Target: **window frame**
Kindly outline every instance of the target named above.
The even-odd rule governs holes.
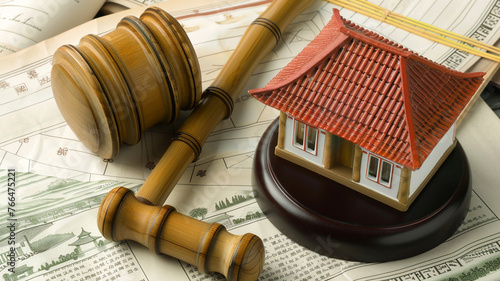
[[[295,147],[300,149],[310,154],[317,156],[318,150],[319,132],[320,134],[319,129],[314,127],[310,126],[307,124],[296,119],[293,119],[292,145]],[[302,125],[304,127],[302,137],[302,144],[297,142],[296,140],[297,140],[298,133],[297,131],[298,125]],[[314,142],[314,149],[309,148],[309,142],[311,138]],[[309,134],[310,130],[314,130],[315,132],[314,137],[310,138]]]
[[[367,160],[366,173],[365,177],[370,180],[388,188],[392,188],[392,182],[394,170],[394,163],[392,163],[374,154],[370,153],[369,152]],[[387,164],[389,168],[389,176],[388,181],[386,181],[382,179],[382,172],[384,168],[384,164]],[[372,164],[371,166],[373,160],[377,160],[377,165],[375,169],[375,176],[373,176],[371,172],[373,169]]]

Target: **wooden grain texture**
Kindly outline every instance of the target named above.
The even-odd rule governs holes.
[[[273,225],[295,242],[321,255],[338,259],[368,262],[384,262],[403,259],[422,253],[442,243],[455,233],[468,213],[472,189],[468,162],[463,150],[458,144],[453,151],[430,181],[419,197],[407,212],[400,212],[367,196],[362,195],[350,188],[324,177],[319,176],[313,171],[276,156],[274,152],[278,137],[276,121],[263,134],[254,156],[254,167],[252,171],[252,179],[259,206]]]
[[[234,99],[240,94],[254,70],[262,60],[275,46],[281,37],[281,33],[300,12],[313,2],[312,0],[275,0],[246,31],[229,59],[211,85],[205,91],[201,102],[195,109],[182,126],[170,146],[137,194],[138,198],[144,202],[148,202],[153,205],[159,205],[163,204],[185,169],[191,162],[196,160],[206,139],[218,123],[231,115]]]
[[[332,148],[333,138],[332,134],[328,132],[325,132],[325,144],[331,144],[329,145],[325,145],[323,154],[323,158],[322,161],[325,169],[331,169],[334,163],[333,162],[333,152]]]
[[[118,24],[117,29],[101,37],[89,35],[81,39],[79,46],[63,46],[54,54],[53,85],[54,95],[63,115],[82,142],[103,158],[111,158],[117,155],[122,142],[133,144],[138,142],[143,131],[159,122],[175,120],[180,110],[196,106],[151,174],[135,196],[130,190],[122,187],[116,188],[107,195],[101,204],[98,215],[98,225],[103,236],[114,241],[131,240],[136,241],[158,254],[166,254],[197,266],[201,272],[220,272],[229,280],[255,280],[260,274],[264,261],[264,247],[260,238],[252,234],[238,236],[230,234],[221,224],[208,224],[178,213],[171,205],[161,207],[189,164],[197,159],[205,141],[217,124],[232,113],[233,101],[240,93],[260,61],[270,52],[281,39],[281,33],[299,13],[305,9],[314,0],[275,0],[266,10],[248,29],[226,64],[210,87],[206,89],[202,97],[200,91],[201,80],[198,62],[188,38],[177,21],[162,10],[150,7],[140,18],[126,17]]]
[[[283,149],[284,149],[285,144],[286,126],[287,117],[286,113],[282,112],[280,112],[279,121],[279,137],[277,146]]]
[[[360,176],[361,167],[362,153],[362,149],[357,145],[355,145],[354,148],[353,167],[352,172],[353,170],[352,179],[355,182],[360,182],[361,174]]]
[[[202,273],[218,272],[222,274],[229,280],[256,280],[262,270],[265,250],[262,241],[256,236],[252,234],[236,235],[228,233],[223,225],[217,223],[209,224],[184,215],[177,212],[174,207],[166,205],[162,207],[146,205],[137,200],[132,191],[121,186],[111,191],[105,198],[98,212],[98,227],[105,238],[116,241],[133,240],[147,247],[154,253],[168,255],[197,266]]]
[[[407,204],[409,197],[410,191],[411,171],[409,168],[405,167],[401,168],[401,173],[399,187],[397,197],[398,201],[402,203],[403,204]]]
[[[138,18],[131,16],[123,18],[118,24],[116,29],[102,36],[88,34],[81,39],[78,46],[66,45],[59,48],[54,55],[52,74],[52,87],[56,102],[68,124],[83,143],[102,158],[109,159],[117,156],[122,143],[133,145],[139,142],[144,131],[160,122],[171,123],[177,119],[181,110],[190,110],[201,100],[201,73],[197,57],[187,35],[177,21],[161,9],[150,7]]]

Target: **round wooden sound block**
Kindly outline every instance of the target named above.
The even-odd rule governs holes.
[[[253,184],[258,204],[271,222],[283,233],[299,244],[320,254],[339,259],[368,262],[383,262],[411,257],[432,249],[446,240],[456,231],[463,221],[468,211],[471,193],[471,188],[468,161],[459,143],[421,193],[406,212],[399,211],[288,161],[274,155],[274,151],[277,141],[278,122],[275,121],[267,130],[259,143],[254,160],[253,177]]]

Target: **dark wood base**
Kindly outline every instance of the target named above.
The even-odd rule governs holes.
[[[442,243],[452,235],[462,223],[468,211],[471,193],[470,175],[468,163],[462,147],[458,144],[421,193],[406,212],[396,210],[315,173],[274,155],[274,151],[277,141],[278,122],[276,120],[266,131],[259,144],[255,154],[252,180],[258,203],[266,216],[279,230],[299,244],[320,254],[339,259],[368,262],[381,262],[407,258],[427,251]]]

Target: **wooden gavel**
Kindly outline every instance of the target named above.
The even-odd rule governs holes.
[[[134,240],[156,253],[166,254],[197,266],[201,272],[220,272],[229,280],[255,280],[260,275],[264,260],[264,247],[262,241],[252,233],[239,236],[228,233],[219,223],[209,224],[178,213],[169,205],[162,206],[188,165],[199,157],[203,144],[218,123],[231,115],[234,105],[233,101],[241,91],[256,67],[281,39],[282,32],[298,14],[302,12],[314,0],[275,0],[248,28],[226,64],[211,85],[201,94],[201,73],[197,58],[188,37],[178,22],[163,10],[149,7],[139,18],[128,16],[118,24],[117,29],[101,37],[90,35],[83,37],[77,47],[69,45],[62,46],[53,54],[52,85],[55,99],[63,116],[78,138],[90,149],[103,158],[112,158],[117,155],[122,142],[131,145],[136,144],[145,130],[160,122],[173,122],[183,109],[194,109],[173,138],[167,150],[135,196],[131,191],[123,187],[116,188],[107,195],[101,204],[98,215],[98,226],[104,237],[113,241]]]

